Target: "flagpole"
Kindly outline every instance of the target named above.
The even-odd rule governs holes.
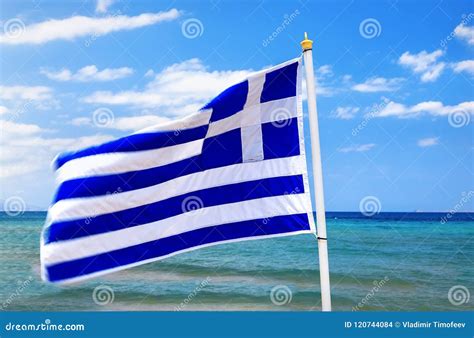
[[[303,51],[306,80],[308,109],[310,126],[311,144],[312,164],[316,205],[316,215],[319,261],[322,307],[322,311],[331,311],[331,304],[330,283],[327,242],[326,223],[324,200],[323,182],[321,158],[319,132],[316,98],[315,87],[315,79],[313,66],[312,49],[313,41],[308,39],[306,32],[305,37],[301,44]]]

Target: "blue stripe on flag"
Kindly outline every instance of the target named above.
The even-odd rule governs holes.
[[[204,142],[203,149],[201,155],[201,162],[204,170],[240,163],[242,163],[242,151],[241,130],[240,128],[206,139]]]
[[[130,152],[135,151],[156,149],[189,142],[194,140],[203,139],[206,135],[208,129],[208,125],[182,130],[178,133],[175,131],[164,131],[149,133],[134,134],[96,146],[73,152],[66,152],[59,155],[55,161],[55,168],[58,169],[66,163],[71,160],[88,156],[107,153],[120,152]]]
[[[262,131],[264,159],[270,159],[300,155],[299,142],[298,122],[297,118],[293,118],[272,123],[268,123],[262,124]]]
[[[66,199],[96,196],[139,189],[158,184],[183,176],[209,169],[221,167],[238,163],[242,163],[242,157],[240,128],[206,139],[204,143],[202,154],[194,157],[166,165],[148,169],[117,174],[82,178],[63,182],[58,189],[54,202]],[[265,159],[289,157],[300,154],[298,135],[297,118],[280,121],[284,126],[269,122],[262,125]]]
[[[271,72],[267,73],[262,93],[260,102],[262,103],[294,96],[296,96],[297,84],[297,77],[298,63],[296,62],[289,65],[278,69]]]
[[[242,110],[245,104],[247,99],[248,89],[248,81],[245,81],[230,87],[221,93],[205,106],[201,109],[212,109],[211,123],[223,119],[232,115]]]
[[[183,206],[186,199],[193,198],[200,202],[202,208],[266,197],[283,195],[291,192],[304,193],[304,183],[301,175],[290,176],[276,177],[238,183],[210,188],[192,192],[153,203],[113,213],[71,221],[53,223],[49,228],[45,229],[44,236],[45,243],[77,238],[124,229],[161,220],[184,213]]]
[[[169,254],[174,254],[192,247],[229,240],[295,232],[305,230],[310,230],[308,215],[304,214],[288,215],[262,219],[245,221],[214,226],[191,231],[177,235],[97,255],[57,264],[46,267],[49,280],[53,282],[69,279],[123,266],[150,259],[158,259]]]

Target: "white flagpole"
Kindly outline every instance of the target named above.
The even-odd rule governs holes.
[[[306,75],[307,96],[311,141],[311,148],[315,198],[316,198],[316,212],[320,276],[322,307],[322,311],[331,311],[331,304],[330,283],[327,242],[325,210],[324,201],[323,182],[321,158],[319,132],[316,98],[315,87],[315,79],[313,66],[312,49],[313,41],[308,39],[306,32],[305,38],[301,43],[303,50],[305,71]]]

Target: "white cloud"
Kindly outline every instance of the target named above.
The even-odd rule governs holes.
[[[462,72],[466,72],[470,74],[470,75],[474,75],[474,60],[467,60],[459,62],[452,64],[454,72],[458,73]]]
[[[37,110],[44,110],[55,109],[60,106],[59,100],[54,97],[52,88],[44,86],[25,86],[21,85],[3,86],[0,85],[0,100],[5,106],[0,110],[2,115],[6,113],[17,116],[27,112],[33,108]]]
[[[119,31],[126,30],[131,30],[142,27],[156,24],[162,22],[174,20],[179,17],[180,13],[176,8],[165,12],[151,13],[144,13],[137,16],[128,16],[122,15],[99,18],[95,17],[75,16],[64,19],[53,19],[29,25],[19,34],[9,34],[5,33],[0,35],[0,43],[7,44],[41,44],[56,40],[72,40],[79,37],[90,36],[100,36]]]
[[[339,87],[336,88],[326,81],[324,81],[324,79],[316,77],[316,79],[315,90],[318,97],[329,97],[333,96],[337,93],[344,90],[343,88]],[[303,77],[302,84],[302,92],[303,100],[307,100],[307,94],[306,81]]]
[[[61,138],[56,138],[46,137],[43,135],[50,135],[51,131],[43,129],[37,125],[33,124],[16,123],[16,122],[0,120],[0,126],[2,130],[0,134],[0,146],[2,150],[0,153],[0,177],[4,178],[24,175],[42,170],[50,170],[50,164],[58,152],[81,148],[111,140],[111,136],[101,134],[81,137]]]
[[[334,75],[333,73],[332,66],[327,64],[319,67],[316,71],[316,77],[319,78],[323,78],[330,77]]]
[[[0,86],[0,99],[5,100],[31,100],[38,101],[47,100],[52,98],[52,89],[48,87],[42,86],[27,86],[16,85],[12,86]]]
[[[342,82],[346,84],[351,82],[352,80],[352,75],[349,74],[345,74],[342,78]]]
[[[331,114],[334,118],[340,119],[347,120],[354,118],[354,117],[359,110],[359,108],[357,107],[351,107],[347,106],[349,107],[339,107],[334,110]]]
[[[463,102],[453,106],[445,105],[439,101],[425,101],[412,106],[407,106],[403,104],[387,100],[383,106],[383,108],[373,113],[375,117],[384,117],[393,116],[401,118],[410,118],[418,116],[422,114],[428,114],[434,116],[445,116],[451,113],[460,111],[466,114],[474,114],[474,101]]]
[[[438,63],[434,65],[430,69],[423,73],[421,77],[422,82],[432,82],[436,80],[441,74],[445,67],[445,63]]]
[[[417,145],[420,147],[428,147],[436,145],[439,143],[439,138],[437,137],[429,137],[431,138],[426,138],[418,140]]]
[[[316,86],[315,90],[317,95],[319,96],[330,97],[335,95],[339,90],[329,85],[325,84],[317,79],[316,80]],[[306,94],[307,96],[306,89],[306,81],[303,81],[303,88],[302,86],[304,100],[305,98],[306,100]]]
[[[92,126],[92,119],[89,117],[77,117],[79,118],[74,118],[74,119],[70,121],[70,125],[71,124],[75,126]]]
[[[0,124],[2,128],[2,135],[15,137],[18,136],[20,137],[37,134],[43,130],[38,126],[34,124],[27,124],[17,123],[10,121],[5,121],[1,120]]]
[[[116,92],[106,91],[97,91],[84,98],[85,102],[94,104],[115,105],[123,105],[136,107],[144,109],[158,109],[167,116],[179,116],[194,112],[201,108],[207,101],[229,86],[239,82],[251,73],[251,70],[225,71],[211,71],[198,59],[191,59],[183,62],[171,65],[155,75],[142,91],[130,90]]]
[[[455,36],[461,39],[466,41],[469,45],[474,45],[474,26],[465,26],[464,24],[460,24],[454,29]]]
[[[95,65],[89,65],[79,69],[75,74],[68,69],[63,69],[59,71],[49,71],[45,69],[41,69],[40,73],[46,76],[50,79],[58,81],[77,81],[81,82],[102,81],[109,81],[118,79],[123,78],[129,76],[133,73],[133,69],[128,67],[114,68],[106,68],[99,71]]]
[[[366,152],[372,149],[375,145],[374,143],[370,143],[368,144],[354,145],[347,147],[337,149],[339,150],[337,151],[345,153],[354,152]]]
[[[410,69],[415,73],[421,75],[421,82],[431,82],[436,80],[441,74],[445,67],[445,62],[438,62],[438,59],[444,54],[442,50],[437,50],[431,53],[424,51],[417,54],[412,54],[407,51],[401,55],[398,61],[399,64],[406,67]]]
[[[141,116],[135,116],[114,118],[114,119],[102,127],[103,128],[115,129],[125,131],[137,131],[154,125],[159,124],[166,122],[170,120],[169,118],[153,115],[143,115]],[[70,123],[77,126],[93,126],[92,118],[88,117],[80,117],[72,120]]]
[[[107,12],[109,7],[116,1],[113,0],[97,0],[96,8],[96,12],[101,13],[105,13]]]
[[[402,78],[396,78],[388,79],[381,77],[374,77],[366,80],[365,82],[354,85],[352,89],[359,92],[379,92],[394,91],[400,88],[401,83],[405,80]]]
[[[149,69],[145,74],[144,76],[147,77],[153,77],[155,74],[153,70],[151,69]]]

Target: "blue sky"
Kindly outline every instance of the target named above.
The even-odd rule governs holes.
[[[31,208],[47,208],[54,191],[53,175],[48,165],[57,152],[109,140],[149,125],[191,113],[227,86],[242,79],[248,73],[299,56],[303,34],[306,30],[315,41],[314,50],[327,211],[359,210],[360,203],[368,198],[376,201],[381,211],[420,211],[474,210],[474,175],[473,83],[474,79],[474,9],[471,1],[253,1],[111,1],[28,1],[1,1],[0,60],[0,121],[2,126],[0,158],[1,168],[0,202],[17,196]]]

